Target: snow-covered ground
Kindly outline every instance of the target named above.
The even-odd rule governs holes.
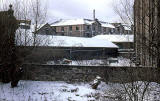
[[[107,84],[103,82],[99,85],[97,90],[92,89],[89,84],[89,83],[69,84],[65,82],[59,82],[53,81],[55,82],[34,81],[20,81],[18,87],[14,88],[10,88],[10,84],[4,84],[0,83],[0,101],[120,101],[120,98],[124,98],[125,96],[127,99],[127,93],[124,93],[125,89],[123,88],[123,84],[118,84],[109,83]],[[148,87],[150,89],[147,89],[145,95],[145,100],[143,101],[160,101],[160,85],[156,83],[152,82],[153,83],[150,83]],[[139,91],[143,91],[146,83],[144,82],[136,82],[133,84],[138,86],[136,87],[142,87],[140,88],[141,90]],[[134,85],[132,84],[125,84],[126,88],[127,86],[129,91],[129,86],[127,85]],[[140,95],[138,91],[137,94],[139,94],[139,98],[140,98],[141,93]],[[129,100],[124,100],[127,101]]]
[[[74,61],[76,60],[70,60],[72,61],[68,63],[68,65],[72,65],[87,66],[99,66],[103,65],[114,66],[135,66],[134,63],[131,62],[130,59],[119,57],[117,58],[113,58],[103,59],[99,59],[85,60],[78,60]],[[63,60],[59,60],[58,62],[53,61],[49,61],[45,64],[54,65],[58,64],[62,64],[65,62]]]

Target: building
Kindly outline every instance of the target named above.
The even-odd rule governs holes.
[[[49,25],[52,26],[56,31],[57,35],[71,36],[86,37],[91,37],[102,34],[132,34],[131,28],[127,25],[125,25],[121,23],[110,23],[102,21],[100,21],[96,18],[95,17],[95,9],[93,12],[93,20],[91,19],[78,19],[62,20],[62,19],[51,24]]]
[[[104,35],[107,34],[133,34],[132,31],[131,27],[125,24],[119,23],[110,23],[102,21],[100,21],[97,19],[93,20],[89,19],[71,19],[69,20],[60,20],[56,22],[51,24],[51,25],[55,30],[56,28],[57,35],[73,36],[86,37],[90,37],[102,34]]]
[[[26,59],[25,62],[32,62],[45,63],[45,61],[58,60],[58,59],[67,58],[73,60],[81,60],[98,59],[102,59],[110,57],[116,57],[118,54],[118,46],[113,43],[109,41],[100,39],[92,38],[77,37],[63,36],[45,35],[37,35],[37,37],[40,43],[35,47],[34,47],[32,42],[26,46],[25,44],[22,45],[21,43],[26,43],[24,42],[17,43],[17,45],[19,48],[21,54],[24,54],[29,51],[33,51],[24,59]],[[34,33],[30,33],[32,34]],[[33,35],[29,35],[31,36]]]
[[[112,23],[110,24],[114,25],[115,28],[114,33],[117,34],[127,34],[125,35],[129,34],[133,34],[132,28],[133,27],[126,24],[120,23]]]
[[[116,23],[110,23],[102,21],[99,21],[99,20],[95,18],[94,20],[88,19],[70,19],[66,20],[62,19],[51,24],[50,23],[50,27],[48,24],[48,30],[49,28],[52,33],[53,35],[57,34],[56,35],[68,36],[85,37],[91,37],[102,34],[104,35],[107,34],[132,34],[132,32],[131,27],[130,27],[127,25],[120,23],[114,24]],[[53,31],[51,31],[51,27],[52,27],[54,31],[55,29],[54,33]],[[40,30],[39,32],[41,32]]]
[[[110,23],[102,21],[100,21],[96,18],[95,17],[95,9],[93,12],[93,19],[83,19],[85,18],[79,19],[62,19],[53,23],[49,24],[48,23],[42,27],[38,30],[37,34],[43,34],[41,33],[48,35],[58,35],[67,36],[84,37],[91,37],[102,34],[132,34],[131,26],[130,28],[128,25],[120,23]]]
[[[119,47],[119,50],[127,50],[132,49],[133,50],[134,39],[134,35],[98,35],[93,38],[95,38],[105,40],[110,41],[115,44]]]
[[[56,35],[56,32],[54,28],[52,28],[48,23],[46,24],[41,27],[40,28],[36,33],[37,35],[37,33],[41,35]]]
[[[100,21],[98,21],[98,19],[93,20],[87,19],[72,19],[70,20],[60,20],[56,22],[51,24],[52,27],[56,29],[57,35],[71,36],[84,37],[91,37],[102,33],[102,27]]]
[[[27,29],[25,30],[30,29],[31,24],[31,20],[18,20],[19,27],[22,29]]]
[[[136,57],[137,63],[143,66],[147,66],[160,67],[160,32],[159,34],[160,30],[160,4],[159,0],[135,0],[134,5],[134,25],[135,43],[135,47]]]

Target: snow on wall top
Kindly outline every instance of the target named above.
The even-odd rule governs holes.
[[[82,24],[90,25],[95,22],[93,21],[95,20],[83,19],[70,19],[68,20],[61,20],[51,24],[51,26],[61,26],[74,25],[84,25]],[[102,24],[102,28],[103,27],[116,28],[114,26],[106,22],[99,22]]]
[[[134,42],[134,35],[98,35],[92,38],[100,39],[104,39],[112,42]]]

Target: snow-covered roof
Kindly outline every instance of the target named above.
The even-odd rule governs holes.
[[[122,23],[122,27],[123,26],[125,30],[131,30],[131,26],[128,24],[126,24]]]
[[[127,30],[131,30],[131,27],[127,26],[124,26],[124,29]]]
[[[37,34],[35,39],[37,47],[38,46],[46,46],[63,47],[102,47],[106,48],[104,47],[113,48],[118,48],[118,46],[117,46],[113,43],[109,41],[93,38],[76,37],[65,36],[61,36],[45,35],[39,35]],[[19,28],[18,29],[16,32],[16,44],[19,45],[23,45],[32,46],[34,41],[34,32],[33,34],[34,29],[34,25],[31,25],[31,29],[26,29],[28,30]]]
[[[63,47],[97,47],[101,48],[99,47],[112,48],[118,48],[118,46],[117,46],[111,42],[106,40],[104,40],[93,38],[88,38],[78,37],[62,36],[45,35],[44,35],[38,35],[37,38],[39,39],[40,45],[47,46]]]
[[[60,20],[56,22],[51,24],[51,26],[62,26],[75,25],[84,25],[82,24],[90,25],[95,22],[93,21],[95,20],[85,19],[70,19],[66,20]],[[99,22],[103,25],[101,26],[104,27],[115,28],[113,25],[106,22],[101,22],[101,21]]]
[[[92,21],[87,19],[70,19],[66,20],[62,19],[64,20],[60,20],[56,22],[51,24],[51,26],[63,26],[72,25],[76,25],[89,24],[89,25],[93,23],[93,19]]]
[[[92,38],[101,39],[107,40],[113,42],[134,42],[134,35],[98,35]]]
[[[103,27],[114,28],[116,27],[111,24],[104,22],[102,22],[101,25]]]
[[[62,36],[45,35],[36,35],[36,45],[39,46],[45,46],[62,47],[97,47],[101,48],[99,47],[110,48],[118,48],[118,46],[117,46],[111,42],[106,40],[104,40],[93,38],[88,38],[78,37]],[[31,46],[33,45],[33,41],[34,37],[33,33],[29,32],[25,34],[24,32],[18,32],[17,30],[16,39],[17,40],[16,43],[18,45],[24,45]],[[17,34],[20,33],[22,34]]]

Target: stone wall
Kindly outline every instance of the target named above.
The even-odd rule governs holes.
[[[95,48],[79,47],[46,47],[40,46],[34,47],[30,46],[26,47],[20,47],[22,46],[16,48],[19,49],[19,53],[21,57],[24,61],[26,63],[41,63],[45,64],[47,61],[56,60],[62,59],[65,58],[73,60],[77,60],[86,59],[84,60],[95,59],[105,57],[116,57],[117,55],[117,48]]]
[[[49,65],[31,64],[27,64],[23,65],[25,72],[23,79],[29,80],[48,81],[64,81],[73,83],[74,82],[89,82],[93,80],[97,75],[101,76],[105,82],[123,82],[140,81],[152,81],[159,82],[158,80],[159,74],[158,76],[158,72],[155,68],[139,67],[118,67],[100,66],[78,66],[60,65]]]

